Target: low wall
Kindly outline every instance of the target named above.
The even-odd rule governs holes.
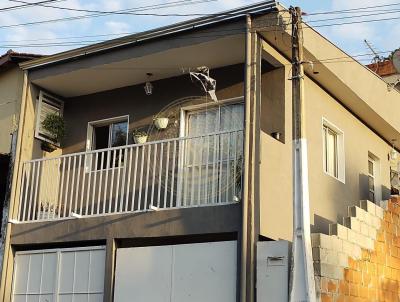
[[[359,206],[348,207],[349,216],[344,218],[342,224],[334,224],[330,226],[330,235],[322,234],[312,234],[312,241],[314,264],[316,286],[318,301],[327,302],[340,302],[355,301],[359,302],[374,301],[400,301],[400,213],[400,197],[393,197],[389,200],[381,203],[381,207],[369,201],[361,201]]]

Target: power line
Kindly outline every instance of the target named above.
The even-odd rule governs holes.
[[[83,12],[100,14],[105,15],[111,14],[124,15],[150,16],[157,16],[164,17],[175,16],[179,17],[196,16],[205,16],[224,15],[221,13],[214,14],[198,13],[183,14],[173,13],[169,14],[151,13],[141,13],[131,12],[130,9],[117,11],[106,11],[96,10],[80,9],[67,7],[63,7],[43,4],[36,4],[39,6],[56,9],[63,10],[79,12]],[[30,3],[28,2],[18,0],[10,0],[10,1],[22,3]],[[216,0],[208,0],[203,2],[214,1],[218,1]]]
[[[37,5],[41,5],[46,3],[50,3],[62,1],[66,1],[64,0],[44,0],[46,1],[41,1],[32,3],[28,2],[25,2],[25,4],[21,5],[5,7],[4,8],[0,8],[0,12],[8,11],[13,10],[25,8]]]
[[[44,20],[24,23],[5,25],[0,26],[0,29],[24,26],[28,26],[46,24],[50,23],[68,21],[105,16],[115,14],[133,15],[154,16],[178,16],[182,17],[199,16],[217,16],[226,14],[228,13],[202,14],[167,14],[145,13],[138,13],[138,11],[144,11],[159,8],[157,9],[174,7],[182,5],[190,5],[209,2],[218,0],[200,0],[196,1],[186,0],[187,1],[182,0],[169,3],[159,4],[114,11],[103,11],[79,9],[55,6],[51,6],[39,3],[30,3],[31,7],[33,5],[50,7],[60,9],[77,11],[96,12],[92,14],[69,17],[63,18]],[[346,10],[330,11],[320,12],[308,14],[308,16],[323,14],[327,14],[351,12],[362,9],[367,9],[400,5],[400,3],[393,3],[395,4],[380,5],[355,8]],[[310,20],[309,22],[329,21],[328,19],[323,20]],[[319,25],[314,27],[331,26],[329,25]],[[25,1],[15,0],[14,1],[26,3]],[[331,24],[334,25],[343,25],[341,24]],[[335,20],[335,18],[331,18],[330,20]],[[382,19],[383,21],[387,19]]]
[[[69,21],[78,20],[88,18],[93,18],[111,15],[114,14],[121,14],[125,11],[130,12],[129,15],[131,15],[135,12],[145,11],[155,9],[161,9],[175,7],[183,5],[187,5],[200,4],[210,2],[219,1],[217,0],[199,0],[195,1],[191,0],[182,0],[180,1],[176,1],[168,3],[144,6],[111,12],[108,12],[82,15],[70,17],[61,18],[44,20],[22,23],[5,25],[1,25],[0,29],[27,26],[39,25],[52,23]],[[150,16],[153,14],[142,14],[145,16]],[[181,15],[184,16],[191,16],[189,15]]]
[[[389,12],[381,13],[373,13],[367,14],[355,15],[340,17],[331,18],[312,20],[307,20],[306,24],[307,23],[322,22],[337,20],[359,18],[371,16],[382,15],[398,13],[400,12],[400,9],[396,10],[393,10]]]
[[[387,21],[396,20],[400,19],[400,17],[393,17],[391,18],[374,19],[370,20],[356,21],[339,23],[327,24],[318,25],[314,25],[313,28],[323,27],[336,26],[347,25],[365,23],[370,23],[383,21]]]
[[[400,5],[400,2],[395,3],[381,5],[377,5],[364,7],[360,7],[342,10],[329,11],[321,12],[309,13],[305,14],[308,16],[315,15],[327,14],[346,13],[354,11],[357,11],[365,9],[370,9],[383,7],[387,7],[396,6]]]

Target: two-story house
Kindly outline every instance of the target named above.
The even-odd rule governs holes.
[[[25,72],[15,169],[0,295],[2,301],[117,301],[253,301],[256,292],[257,246],[261,241],[292,240],[292,135],[291,34],[287,10],[273,1],[258,4],[64,52],[21,64]],[[385,83],[373,72],[346,54],[313,29],[304,24],[304,50],[306,59],[315,64],[305,64],[305,96],[309,165],[310,216],[312,232],[328,233],[328,226],[347,214],[347,208],[364,198],[376,202],[389,198],[392,139],[400,140],[400,121],[397,115],[400,104],[400,95],[397,90],[388,91]],[[60,144],[43,124],[49,114],[60,117],[65,124],[66,133]],[[58,148],[50,153],[49,144]]]

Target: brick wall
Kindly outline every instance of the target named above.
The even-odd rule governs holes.
[[[330,235],[322,234],[312,234],[312,240],[315,276],[318,301],[327,302],[353,302],[380,301],[385,302],[400,301],[400,221],[399,217],[400,211],[400,197],[394,197],[390,200],[383,202],[380,207],[368,201],[361,201],[359,206],[350,207],[348,217],[343,218],[343,224],[334,224],[330,226]]]

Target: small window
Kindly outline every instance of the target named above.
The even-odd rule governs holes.
[[[374,160],[370,157],[368,159],[368,182],[369,196],[369,200],[373,202],[375,202],[375,164]]]
[[[37,105],[36,124],[35,131],[35,137],[39,139],[53,143],[56,143],[50,133],[44,129],[43,130],[42,123],[48,114],[56,114],[62,116],[63,114],[63,105],[64,107],[63,101],[43,91],[40,91],[38,100]]]
[[[343,137],[343,133],[336,127],[325,120],[323,122],[323,164],[325,173],[343,182],[344,182],[344,158]]]
[[[369,152],[368,157],[368,198],[370,201],[375,202],[380,201],[382,196],[381,189],[379,185],[380,181],[380,161],[378,157]]]
[[[122,146],[127,144],[128,130],[128,121],[126,118],[125,120],[111,123],[106,125],[93,125],[92,150],[96,150]]]
[[[127,145],[128,141],[128,116],[124,116],[115,118],[92,122],[88,124],[87,151],[106,149],[116,147]],[[87,158],[87,166],[88,170],[97,170],[114,167],[116,168],[124,163],[124,152],[119,149],[113,152],[105,150],[98,153]]]

